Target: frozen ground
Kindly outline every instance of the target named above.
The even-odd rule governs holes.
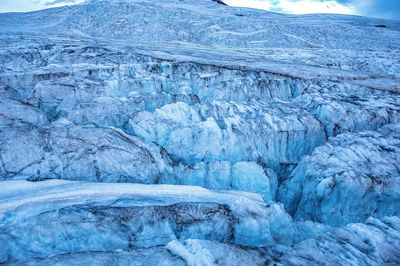
[[[400,260],[400,22],[351,16],[317,14],[298,16],[225,6],[210,0],[157,1],[119,0],[110,1],[92,0],[83,4],[29,13],[0,13],[0,264],[31,265],[79,265],[83,264],[158,265],[399,265]]]

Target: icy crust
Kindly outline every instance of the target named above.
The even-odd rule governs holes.
[[[150,248],[127,251],[118,250],[114,252],[102,252],[98,251],[74,253],[52,256],[45,258],[35,259],[31,259],[27,261],[13,261],[8,263],[17,266],[46,266],[50,265],[57,266],[63,266],[68,265],[68,266],[91,265],[127,265],[132,266],[156,265],[165,266],[183,266],[187,265],[184,260],[172,254],[164,247],[153,247],[155,248]]]
[[[203,162],[192,165],[183,164],[181,163],[173,167],[173,175],[169,175],[162,179],[162,183],[170,184],[195,185],[218,190],[225,189],[255,192],[261,194],[266,202],[270,202],[274,201],[278,183],[278,179],[276,173],[271,169],[267,168],[265,169],[260,165],[255,162],[240,162],[232,163],[228,161],[216,161],[211,163]]]
[[[67,39],[65,45],[55,44],[43,47],[38,39],[38,47],[27,48],[23,47],[17,52],[14,46],[4,50],[0,56],[3,66],[0,77],[1,93],[9,96],[27,101],[43,110],[51,120],[63,116],[69,115],[69,119],[79,123],[92,122],[101,125],[123,126],[126,120],[125,116],[139,110],[153,110],[166,104],[181,101],[190,103],[209,102],[213,100],[236,101],[245,101],[249,99],[268,99],[277,98],[287,100],[302,94],[306,87],[311,86],[312,80],[276,74],[267,71],[250,69],[202,63],[181,62],[178,55],[170,61],[142,55],[130,47],[121,48],[108,46],[92,46],[86,39],[77,43]],[[119,121],[110,121],[106,114],[121,117]],[[106,111],[102,109],[104,101],[114,106]],[[96,118],[94,110],[100,113]]]
[[[51,123],[47,121],[41,111],[33,106],[16,100],[7,99],[0,108],[0,112],[6,119],[2,120],[4,124],[0,131],[1,164],[0,169],[0,180],[15,179],[25,179],[36,180],[61,178],[71,180],[103,182],[123,182],[153,184],[161,183],[168,184],[197,185],[213,189],[222,189],[250,191],[260,193],[269,202],[274,200],[278,183],[277,176],[274,171],[255,162],[239,161],[235,162],[223,161],[201,162],[196,164],[173,163],[164,149],[151,143],[127,134],[116,128],[108,128],[91,125],[76,125],[67,119],[60,119]],[[44,124],[40,127],[35,126],[37,121]]]
[[[284,253],[277,261],[277,265],[316,265],[341,265],[344,263],[348,265],[398,265],[400,262],[400,255],[399,251],[400,241],[400,219],[397,217],[384,217],[380,219],[371,218],[362,224],[350,224],[344,227],[325,234],[317,238],[307,240],[296,245]]]
[[[157,183],[161,174],[168,171],[163,155],[159,148],[149,143],[145,143],[136,137],[130,136],[115,128],[103,128],[91,126],[76,126],[67,120],[62,119],[44,127],[26,127],[0,128],[0,141],[1,153],[0,180],[19,178],[36,180],[54,178],[103,182],[124,182]]]
[[[0,69],[11,71],[21,74],[20,70],[36,70],[41,69],[49,71],[49,67],[61,72],[66,70],[60,66],[64,65],[70,69],[73,65],[77,70],[85,66],[111,67],[117,64],[134,67],[136,63],[155,62],[160,59],[165,63],[175,65],[190,66],[190,63],[202,66],[206,66],[213,71],[212,67],[218,67],[222,70],[240,70],[248,72],[254,71],[279,74],[284,77],[289,77],[312,80],[314,84],[329,81],[343,81],[353,83],[353,79],[360,84],[369,84],[368,79],[375,80],[375,86],[381,86],[394,81],[399,82],[400,54],[398,49],[361,51],[348,50],[322,49],[275,48],[257,49],[230,48],[201,46],[189,43],[177,43],[129,42],[113,40],[95,39],[74,36],[27,33],[1,33],[0,43],[3,47],[0,51],[0,59],[3,63]],[[350,60],[351,64],[343,62],[343,60]],[[306,82],[303,86],[307,87],[311,84]],[[384,84],[379,81],[386,80]],[[278,91],[271,94],[281,93]]]
[[[198,47],[188,46],[181,50],[159,46],[142,48],[119,44],[100,43],[93,45],[91,40],[66,38],[59,40],[45,36],[32,36],[30,40],[25,34],[18,37],[2,34],[2,38],[8,39],[0,53],[0,88],[1,94],[27,101],[43,110],[51,120],[71,113],[70,119],[80,123],[91,122],[101,125],[122,126],[126,120],[125,116],[139,110],[153,110],[166,104],[181,101],[189,103],[208,102],[215,100],[232,101],[245,101],[249,99],[268,100],[275,98],[286,100],[290,100],[306,92],[328,92],[332,91],[356,94],[365,93],[379,93],[379,89],[369,88],[381,84],[392,84],[391,87],[398,88],[399,81],[395,79],[382,80],[382,77],[370,77],[361,73],[338,72],[331,68],[300,65],[255,58],[245,51],[218,51],[207,49],[197,51]],[[108,112],[115,116],[121,116],[120,121],[113,121],[106,117]],[[114,106],[109,110],[102,110],[102,104],[106,101]],[[93,113],[92,108],[101,114],[97,118]],[[242,66],[235,65],[243,62],[247,63]]]
[[[111,252],[117,250],[127,250],[145,248],[168,244],[171,240],[183,240],[191,238],[205,239],[248,246],[270,246],[277,243],[291,245],[331,229],[318,224],[294,222],[279,204],[266,205],[260,195],[241,192],[215,192],[197,187],[162,185],[144,185],[88,183],[53,180],[32,183],[27,181],[3,181],[4,188],[1,192],[0,211],[0,240],[2,248],[0,252],[0,261],[25,260],[59,254],[92,251]],[[47,221],[52,221],[50,229]]]
[[[366,131],[350,134],[342,134],[330,139],[328,143],[316,149],[311,156],[305,157],[294,170],[289,178],[280,187],[278,193],[278,200],[284,204],[286,209],[297,219],[309,219],[334,226],[338,226],[353,222],[362,222],[370,216],[379,217],[395,215],[400,215],[400,210],[398,205],[400,198],[400,173],[398,165],[400,158],[400,124],[388,125],[377,131]]]
[[[8,128],[22,126],[42,126],[48,124],[48,120],[46,115],[39,109],[31,104],[10,98],[0,97],[0,128]]]
[[[192,147],[190,151],[175,151],[178,145],[187,148],[187,143],[171,143],[168,151],[174,164],[168,167],[171,161],[168,155],[163,153],[162,160],[156,163],[167,165],[154,172],[152,163],[148,164],[151,174],[146,178],[137,178],[135,173],[126,174],[119,166],[118,174],[99,174],[95,162],[87,167],[78,166],[79,170],[60,169],[59,163],[49,162],[47,156],[37,172],[30,171],[6,173],[2,178],[65,178],[77,180],[119,182],[164,183],[199,185],[214,189],[237,189],[262,193],[267,200],[273,199],[275,193],[274,172],[281,178],[287,176],[303,155],[308,154],[317,146],[323,143],[325,137],[315,144],[322,135],[330,136],[349,131],[354,132],[364,129],[375,129],[387,123],[398,121],[398,96],[395,89],[391,92],[348,83],[303,79],[246,69],[239,69],[195,63],[165,61],[151,57],[128,52],[130,48],[123,46],[110,47],[106,45],[90,46],[90,41],[78,39],[59,39],[33,35],[32,40],[20,35],[5,45],[8,50],[1,55],[4,73],[1,84],[2,104],[0,108],[1,123],[4,127],[29,126],[48,126],[51,121],[65,117],[79,125],[96,125],[100,127],[114,126],[132,134],[143,136],[139,129],[132,130],[131,122],[137,117],[148,113],[141,110],[148,110],[151,117],[161,111],[186,102],[185,109],[200,113],[201,122],[190,121],[188,125],[200,129],[205,129],[212,135],[204,137],[205,132],[193,133],[193,129],[179,128],[174,131],[188,131],[195,136],[202,135],[206,141]],[[243,145],[223,144],[225,151],[215,151],[215,147],[207,147],[209,137],[211,143],[220,143],[224,133],[238,140],[244,139]],[[259,124],[266,125],[263,111],[272,116],[268,124],[272,129],[258,130]],[[268,142],[277,141],[268,149],[261,146],[267,143],[262,134],[273,135]],[[229,113],[233,107],[249,111],[251,115],[239,111],[233,114]],[[8,160],[2,169],[14,168],[14,160]],[[253,176],[246,175],[242,180],[236,173],[249,171]],[[22,43],[19,50],[12,46],[20,37]],[[253,161],[254,167],[244,167],[243,161]],[[228,102],[212,103],[212,96]],[[279,102],[273,97],[291,100],[293,102]],[[154,126],[169,124],[168,118],[162,123],[157,122]],[[232,124],[233,128],[225,128],[225,120]],[[396,80],[391,80],[390,86],[396,88]],[[192,156],[181,162],[180,157],[187,155]],[[297,146],[305,146],[304,151],[297,150]],[[319,122],[324,125],[310,129]],[[258,170],[260,165],[264,168],[264,174]],[[48,175],[50,166],[56,169]],[[124,66],[124,60],[133,63]],[[229,103],[232,97],[238,103]],[[283,138],[287,132],[288,144]],[[257,99],[255,95],[262,95],[263,99]],[[248,102],[248,97],[258,100]],[[267,152],[268,158],[260,159]],[[145,125],[150,131],[153,125]],[[64,71],[65,64],[70,71]],[[154,131],[164,130],[155,127]],[[201,88],[207,88],[200,94]],[[221,108],[217,112],[211,110]],[[15,155],[17,159],[23,155]],[[26,44],[29,48],[23,49]]]
[[[293,103],[303,108],[313,114],[324,126],[326,133],[329,137],[348,132],[356,132],[364,130],[374,130],[391,123],[400,123],[400,97],[397,95],[352,95],[341,93],[312,93],[305,94],[293,100]]]
[[[152,112],[138,112],[131,118],[127,131],[149,141],[154,142],[165,148],[168,153],[173,160],[190,164],[194,164],[202,162],[225,161],[235,162],[242,161],[259,161],[277,171],[283,169],[282,165],[296,164],[302,157],[324,142],[325,138],[322,126],[313,116],[302,110],[284,102],[263,103],[255,101],[247,104],[231,102],[215,102],[208,104],[201,104],[193,106],[180,102],[165,106]]]
[[[12,265],[77,265],[99,263],[142,265],[154,264],[161,265],[191,265],[195,266],[214,265],[295,265],[326,265],[327,263],[342,264],[344,260],[351,265],[398,265],[400,258],[396,248],[399,244],[399,219],[395,217],[385,217],[380,220],[371,218],[364,224],[351,224],[316,238],[304,241],[291,248],[283,247],[281,252],[276,254],[275,259],[264,249],[258,249],[205,240],[193,239],[182,241],[173,240],[165,246],[127,251],[120,250],[113,252],[86,252],[58,255],[43,259],[36,259],[28,261],[13,261]]]
[[[55,65],[58,60],[73,61],[72,65],[61,64],[59,72],[55,70],[55,66],[50,64],[46,67],[40,66],[40,62],[31,65],[26,73],[6,71],[0,77],[1,93],[9,97],[23,100],[39,108],[52,120],[62,117],[66,117],[77,123],[94,123],[100,126],[110,126],[123,127],[133,112],[146,110],[150,111],[168,104],[180,101],[190,104],[201,102],[209,102],[213,100],[236,101],[246,101],[250,99],[261,99],[265,100],[275,98],[288,100],[303,93],[304,89],[310,85],[311,80],[302,80],[297,78],[280,76],[272,73],[230,69],[221,67],[190,63],[176,63],[164,62],[150,58],[141,59],[138,54],[133,60],[126,55],[119,58],[110,52],[109,58],[102,56],[103,50],[92,48],[96,56],[105,61],[103,67],[99,61],[95,66],[93,60],[80,64],[76,61],[86,57],[88,52],[76,50],[67,58],[53,59]],[[106,62],[109,60],[119,60],[118,64]],[[124,60],[133,61],[130,65]]]
[[[168,243],[167,247],[170,252],[183,259],[189,265],[195,266],[212,265],[265,265],[267,262],[267,257],[262,250],[252,249],[245,249],[231,245],[223,244],[217,242],[193,239],[188,239],[187,241],[181,242],[175,240]]]
[[[59,255],[41,259],[35,259],[28,261],[13,261],[12,265],[55,265],[59,266],[68,265],[88,265],[99,264],[103,265],[107,264],[116,265],[160,265],[164,266],[187,265],[199,266],[210,265],[233,265],[237,266],[246,265],[252,266],[263,265],[269,260],[266,254],[260,249],[246,247],[206,240],[191,239],[181,242],[174,239],[165,246],[127,251],[103,252],[85,252]]]
[[[385,51],[379,50],[359,50],[337,49],[329,49],[325,48],[319,49],[291,49],[289,53],[287,48],[271,48],[267,49],[258,50],[265,58],[282,61],[295,64],[321,66],[332,69],[340,69],[350,71],[355,71],[373,76],[400,77],[400,55],[398,50]]]
[[[269,202],[274,200],[278,182],[277,177],[274,171],[254,162],[239,161],[235,162],[223,161],[202,162],[194,164],[173,163],[164,149],[151,143],[127,134],[116,128],[97,127],[92,124],[77,125],[63,118],[49,124],[44,113],[32,105],[11,99],[4,99],[4,103],[0,108],[0,114],[5,118],[0,132],[1,163],[0,170],[0,180],[15,179],[26,179],[35,180],[59,178],[73,180],[104,182],[131,182],[153,184],[161,183],[168,184],[197,185],[213,189],[224,189],[250,191],[260,193]],[[35,124],[44,124],[37,128]]]
[[[130,117],[138,111],[153,111],[169,104],[184,102],[190,105],[211,103],[215,100],[226,101],[235,101],[246,105],[249,99],[266,102],[280,100],[292,101],[300,107],[309,111],[322,121],[328,134],[364,129],[375,129],[384,123],[398,121],[397,114],[399,80],[367,79],[359,74],[346,78],[327,68],[319,68],[301,75],[278,74],[268,68],[267,62],[259,70],[252,70],[249,65],[245,67],[225,66],[221,60],[215,65],[196,62],[182,62],[180,52],[191,54],[192,46],[183,51],[169,51],[151,56],[140,54],[137,49],[123,45],[100,44],[93,46],[89,40],[68,38],[58,40],[45,36],[34,36],[30,39],[23,35],[18,38],[14,36],[0,55],[0,59],[3,63],[0,67],[0,93],[6,106],[0,110],[0,114],[5,117],[5,125],[13,125],[20,122],[14,113],[10,115],[11,108],[26,110],[18,117],[32,116],[28,122],[34,124],[41,124],[61,118],[67,118],[77,124],[93,124],[99,126],[112,126],[126,130]],[[343,116],[348,112],[350,121],[332,117],[333,113]],[[209,59],[216,55],[207,51],[198,53]],[[36,109],[31,110],[38,117],[28,114],[29,108],[38,107],[44,114],[38,113]],[[319,77],[321,69],[331,71],[328,77]],[[169,54],[171,59],[167,60],[157,58],[161,54]],[[287,64],[277,69],[298,69]],[[246,61],[246,57],[234,58],[229,59]],[[338,122],[343,123],[344,129],[338,129]],[[229,58],[230,52],[222,55]],[[357,122],[359,115],[364,119]],[[158,47],[150,49],[163,49]]]

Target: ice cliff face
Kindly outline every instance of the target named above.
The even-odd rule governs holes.
[[[315,220],[336,226],[342,225],[356,221],[363,221],[370,216],[379,217],[390,215],[400,215],[396,200],[399,196],[399,172],[398,163],[400,158],[398,150],[400,141],[399,136],[399,124],[386,126],[377,131],[365,131],[354,134],[342,134],[330,139],[328,143],[316,149],[311,156],[306,157],[296,168],[288,179],[281,185],[278,198],[286,204],[286,209],[297,217]]]
[[[350,224],[344,227],[322,235],[315,239],[311,239],[300,243],[289,249],[279,260],[278,265],[320,265],[328,262],[334,264],[340,264],[344,261],[351,265],[394,265],[398,263],[399,258],[399,254],[397,249],[399,245],[399,217],[385,217],[381,220],[370,218],[362,224]]]
[[[22,14],[0,14],[0,248],[0,263],[22,265],[120,264],[139,265],[304,265],[339,264],[400,265],[400,208],[400,95],[400,24],[396,21],[334,15],[293,16],[224,6],[216,1],[185,1],[94,0],[78,5]]]

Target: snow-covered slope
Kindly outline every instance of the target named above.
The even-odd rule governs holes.
[[[28,13],[0,13],[0,263],[28,265],[113,264],[132,265],[262,265],[266,264],[299,265],[315,264],[400,265],[399,249],[400,181],[400,22],[352,16],[318,14],[299,16],[280,14],[257,10],[229,7],[212,0],[149,1],[139,0],[91,0],[82,4]]]
[[[13,22],[13,30],[58,33],[66,34],[70,33],[103,38],[128,39],[135,42],[140,41],[155,41],[166,42],[177,41],[201,44],[209,46],[239,47],[320,48],[326,47],[331,49],[338,48],[366,48],[370,49],[386,47],[391,48],[400,48],[395,36],[400,27],[397,22],[338,15],[328,15],[290,16],[267,12],[258,10],[234,8],[221,5],[210,0],[181,0],[158,1],[134,0],[92,0],[84,4],[35,12],[28,14],[11,14],[1,15],[2,29],[11,30],[6,26]],[[384,24],[387,28],[375,27]]]

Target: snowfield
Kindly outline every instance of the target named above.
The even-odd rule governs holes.
[[[0,13],[0,264],[21,265],[299,265],[400,265],[400,21],[340,15],[288,15],[223,5],[220,1],[202,0],[147,1],[143,0],[88,0],[81,4],[27,13]]]

